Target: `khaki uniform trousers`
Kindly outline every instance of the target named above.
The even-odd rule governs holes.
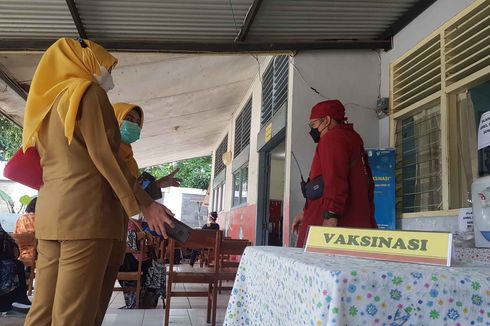
[[[35,293],[32,307],[26,319],[25,326],[80,326],[101,325],[108,307],[119,268],[123,261],[126,245],[126,241],[106,239],[92,239],[88,240],[66,240],[62,241],[38,240],[38,256],[36,272]]]

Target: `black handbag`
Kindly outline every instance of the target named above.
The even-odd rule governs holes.
[[[306,199],[314,200],[322,197],[324,188],[324,183],[322,175],[318,176],[312,180],[308,179],[307,183],[303,181],[301,183],[301,187],[303,195]]]

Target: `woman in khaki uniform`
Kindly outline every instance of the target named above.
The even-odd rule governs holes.
[[[119,151],[119,156],[128,166],[131,173],[134,178],[138,178],[140,174],[138,165],[134,157],[132,148],[132,144],[139,139],[139,134],[143,128],[144,114],[142,108],[134,104],[126,103],[115,103],[113,106],[116,118],[120,127],[121,133],[121,143]],[[179,172],[179,167],[169,174],[156,181],[160,188],[175,187],[180,187],[181,179],[175,178],[175,174]],[[138,127],[137,131],[133,130]]]
[[[127,226],[127,217],[142,212],[154,230],[166,236],[163,223],[172,224],[165,207],[152,201],[137,184],[129,185],[130,173],[126,165],[119,158],[120,135],[118,125],[106,93],[112,83],[109,73],[118,61],[105,50],[94,42],[60,39],[45,52],[34,75],[26,106],[23,135],[23,149],[36,146],[41,158],[44,184],[40,190],[37,204],[36,235],[38,239],[38,255],[35,299],[25,324],[34,326],[53,325],[101,325],[118,269],[124,254],[124,243]]]

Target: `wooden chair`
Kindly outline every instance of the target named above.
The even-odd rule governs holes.
[[[140,226],[136,223],[130,220],[129,223],[133,223],[138,231],[136,233],[139,249],[140,250],[134,250],[129,247],[126,248],[126,254],[136,254],[137,259],[138,263],[138,267],[136,271],[132,272],[118,272],[117,277],[117,281],[134,281],[136,284],[136,286],[126,287],[114,287],[114,291],[131,291],[135,292],[135,299],[136,309],[138,309],[140,305],[141,282],[142,274],[143,257],[144,257],[147,250],[146,244],[147,242],[148,234],[141,230]]]
[[[223,287],[222,285],[223,281],[234,281],[239,267],[240,260],[231,260],[231,257],[241,257],[246,247],[250,246],[251,242],[249,240],[231,239],[224,239],[221,244],[219,259],[220,259],[220,266],[218,276],[219,287],[218,288],[220,294],[222,290],[232,290],[232,287]]]
[[[214,267],[200,268],[193,268],[189,266],[174,266],[174,258],[175,248],[204,249],[212,249],[214,254],[214,261],[218,261],[222,235],[222,231],[210,230],[203,230],[195,229],[191,234],[185,244],[181,244],[172,239],[169,239],[169,269],[168,273],[165,318],[164,325],[168,326],[169,322],[171,302],[171,297],[207,297],[208,301],[207,310],[207,323],[211,321],[212,326],[216,325],[217,278],[218,270],[218,263]],[[183,283],[208,284],[208,291],[176,291],[172,290],[173,283]]]
[[[33,284],[35,276],[35,272],[37,256],[37,241],[34,233],[24,233],[22,234],[10,234],[17,244],[20,250],[24,248],[30,247],[34,248],[33,255],[32,257],[27,259],[20,257],[19,260],[23,263],[25,267],[29,267],[30,271],[27,280],[26,278],[28,293],[29,296],[32,296]]]

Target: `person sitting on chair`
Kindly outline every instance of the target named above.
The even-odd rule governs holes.
[[[204,224],[202,227],[202,229],[216,230],[220,230],[220,226],[216,221],[218,217],[218,213],[214,211],[209,214],[208,219],[208,223]],[[190,262],[191,267],[194,265],[197,258],[200,254],[200,250],[193,250],[191,255]]]
[[[24,268],[24,264],[18,259],[20,252],[18,247],[14,240],[0,225],[0,312],[4,313],[15,309],[15,310],[27,313],[27,312],[31,306],[31,302],[27,296],[26,279]]]
[[[35,208],[37,200],[37,197],[34,197],[26,207],[25,213],[20,216],[16,222],[15,231],[12,233],[17,234],[31,234],[35,233]],[[26,260],[30,260],[33,258],[35,249],[34,246],[21,246],[20,251],[20,258]]]

